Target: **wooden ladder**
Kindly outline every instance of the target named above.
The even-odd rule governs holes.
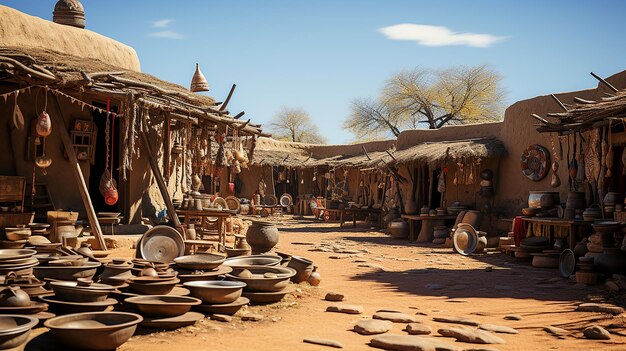
[[[25,203],[27,207],[30,207],[32,212],[35,212],[35,222],[44,223],[47,221],[47,212],[55,210],[55,207],[47,185],[48,184],[42,183],[35,183],[35,193],[34,198],[28,190]],[[27,189],[30,190],[32,186],[31,184],[27,184]]]

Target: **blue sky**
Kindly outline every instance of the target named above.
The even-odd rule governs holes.
[[[386,78],[402,69],[415,67],[440,68],[461,64],[470,65],[489,64],[504,76],[503,84],[508,92],[507,104],[536,95],[594,87],[597,82],[588,74],[591,70],[605,77],[626,69],[626,39],[621,25],[626,8],[626,1],[538,1],[450,1],[338,0],[298,1],[275,0],[223,1],[191,0],[181,1],[149,0],[82,0],[87,11],[87,28],[135,47],[140,57],[143,71],[186,86],[190,83],[195,63],[199,62],[212,88],[209,94],[222,102],[233,82],[239,86],[229,108],[234,114],[242,110],[257,123],[266,123],[282,107],[301,107],[308,111],[331,144],[352,141],[352,136],[340,127],[354,98],[375,96]],[[55,0],[0,0],[0,3],[40,17],[51,19]],[[451,33],[429,27],[392,27],[399,24],[446,27]],[[387,36],[410,38],[414,40],[392,40]],[[455,35],[455,33],[474,33],[480,36]],[[392,26],[386,36],[380,29]]]

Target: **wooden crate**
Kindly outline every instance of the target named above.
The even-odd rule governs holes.
[[[58,221],[69,221],[76,222],[78,219],[78,212],[60,211],[48,211],[47,213],[48,223],[52,225],[53,225]]]
[[[0,202],[17,202],[22,203],[24,197],[25,185],[25,178],[18,176],[0,176]]]
[[[35,214],[34,213],[4,213],[0,214],[0,228],[13,228],[19,225],[27,225],[28,223],[32,223]]]

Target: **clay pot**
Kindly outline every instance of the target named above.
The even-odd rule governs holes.
[[[292,268],[297,272],[292,278],[291,276],[291,281],[295,283],[300,283],[308,280],[309,277],[313,271],[314,266],[312,261],[303,257],[297,256],[293,256],[289,263],[287,267]]]
[[[587,221],[592,220],[598,219],[602,218],[602,210],[598,207],[589,207],[582,213],[583,219]]]
[[[234,302],[241,297],[242,290],[246,285],[245,283],[236,281],[191,281],[183,284],[183,286],[189,290],[191,295],[192,296],[199,299],[206,304],[226,304]]]
[[[530,191],[528,203],[528,207],[551,208],[560,204],[560,198],[558,192],[543,191]]]
[[[246,240],[251,247],[253,254],[258,254],[268,252],[279,242],[279,232],[276,226],[272,223],[260,221],[252,221],[252,225],[248,229],[246,235]]]
[[[38,319],[30,316],[14,315],[2,315],[0,318],[0,350],[4,350],[16,348],[27,342],[32,328],[38,324]]]
[[[480,211],[471,210],[466,212],[461,222],[462,223],[470,224],[471,226],[475,228],[479,228],[481,219],[481,215]]]
[[[319,272],[317,272],[317,267],[314,267],[314,269],[307,281],[312,286],[319,286],[319,285],[321,282],[321,276]]]
[[[587,244],[582,242],[578,242],[575,246],[573,250],[574,253],[576,257],[583,257],[588,251]]]
[[[414,199],[408,199],[405,203],[404,210],[405,214],[413,215],[414,214],[418,213],[419,209],[417,204]]]
[[[404,239],[408,237],[409,235],[409,225],[405,220],[401,219],[394,219],[394,220],[390,222],[388,227],[389,227],[391,237],[398,239]]]
[[[280,266],[250,266],[245,269],[250,273],[248,277],[241,273],[243,270],[234,270],[233,273],[226,275],[230,280],[239,281],[246,284],[245,291],[274,292],[281,291],[289,285],[289,281],[297,272],[293,269]]]
[[[604,253],[599,255],[595,257],[594,262],[596,267],[598,271],[608,274],[618,273],[626,271],[626,255],[620,249],[612,248],[605,248]]]
[[[566,208],[577,209],[584,210],[586,206],[585,193],[586,192],[573,192],[573,191],[568,193],[568,196],[566,202]]]
[[[131,270],[133,265],[123,260],[114,260],[111,264],[106,265],[102,273],[99,278],[102,283],[111,285],[115,286],[124,284],[125,281],[133,277]]]
[[[608,192],[605,196],[603,200],[603,201],[605,205],[613,205],[613,206],[618,203],[622,203],[623,199],[620,193],[614,192]]]
[[[27,292],[16,286],[9,287],[5,287],[0,293],[0,307],[26,307],[30,305],[31,301],[30,297]]]

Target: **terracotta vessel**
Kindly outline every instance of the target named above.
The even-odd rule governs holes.
[[[279,232],[276,226],[272,223],[260,221],[252,221],[252,225],[248,229],[246,235],[246,240],[251,247],[253,254],[258,254],[268,252],[279,242]]]
[[[319,285],[321,282],[321,276],[319,272],[317,272],[317,267],[314,267],[313,271],[309,277],[307,281],[312,286],[319,286]]]
[[[541,191],[530,191],[528,203],[529,207],[547,208],[551,208],[560,204],[559,192]]]
[[[303,257],[297,256],[293,256],[289,263],[287,267],[295,270],[296,274],[292,277],[291,276],[291,281],[295,283],[300,283],[308,280],[309,277],[313,271],[314,266],[312,261]]]
[[[183,269],[192,270],[206,270],[206,271],[214,269],[221,265],[225,260],[224,256],[207,253],[199,254],[183,256],[178,257],[174,259],[175,264]]]
[[[24,344],[28,339],[32,328],[33,328],[39,323],[38,319],[33,317],[20,315],[0,315],[0,350],[14,349]]]
[[[183,284],[183,286],[189,290],[191,295],[192,296],[201,300],[206,304],[226,304],[235,302],[240,296],[241,298],[242,290],[247,284],[237,281],[191,281]]]
[[[398,239],[403,239],[408,238],[409,234],[409,225],[405,220],[401,219],[394,219],[394,220],[390,222],[388,227],[389,227],[391,237]]]
[[[26,292],[17,286],[10,286],[0,290],[0,307],[25,307],[30,305],[31,301],[30,297],[27,292]]]
[[[128,279],[132,278],[133,276],[131,272],[132,264],[123,260],[117,260],[113,259],[112,263],[106,265],[102,273],[99,278],[102,283],[113,285],[121,285]]]
[[[160,296],[141,296],[126,298],[123,304],[134,307],[141,315],[151,317],[173,317],[182,315],[190,311],[191,307],[201,304],[201,300],[191,297],[181,296],[158,295]]]
[[[586,208],[585,192],[573,192],[573,191],[568,193],[568,196],[566,202],[566,208],[576,209],[583,210]]]
[[[288,286],[290,278],[296,274],[295,270],[291,268],[279,266],[251,266],[243,270],[236,270],[232,273],[227,275],[230,280],[239,281],[246,284],[245,291],[252,291],[271,292],[280,291]],[[239,274],[244,271],[250,275]]]

